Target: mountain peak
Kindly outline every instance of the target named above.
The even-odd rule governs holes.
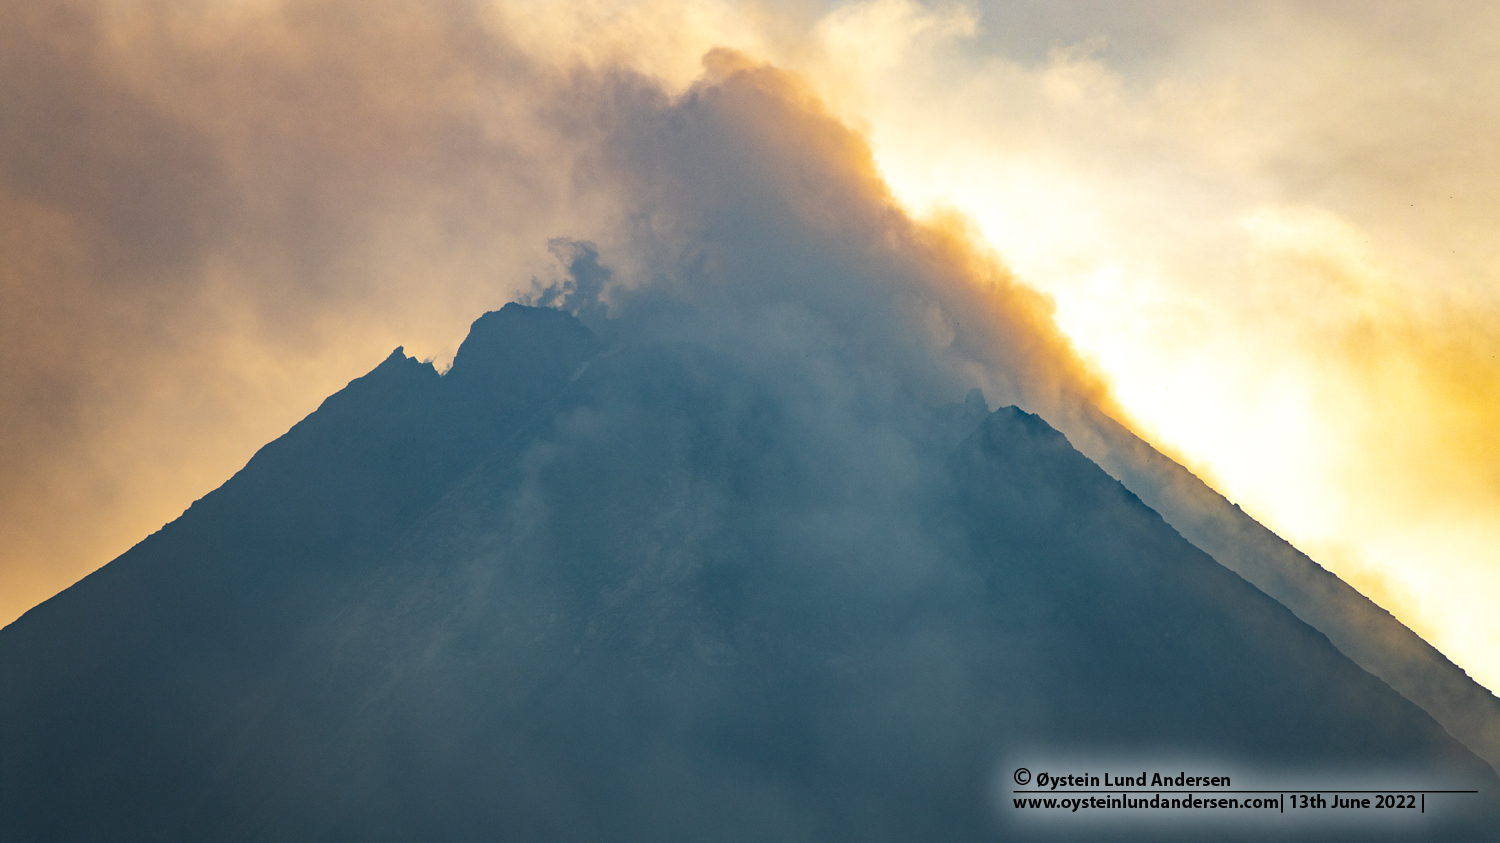
[[[750,840],[994,840],[993,776],[1000,762],[1028,744],[1190,749],[1232,762],[1438,765],[1495,787],[1494,775],[1420,710],[1356,666],[1290,612],[1191,545],[1040,417],[1009,406],[988,415],[980,393],[934,412],[874,381],[764,363],[682,342],[623,339],[604,357],[590,329],[566,312],[512,304],[478,318],[445,377],[397,349],[369,374],[351,383],[175,523],[0,633],[0,824],[8,839],[504,839],[591,840]],[[1427,839],[1483,840],[1485,830],[1432,824]]]
[[[539,372],[565,368],[569,375],[594,349],[594,335],[576,317],[555,309],[508,303],[499,310],[487,312],[472,323],[469,333],[461,345],[445,378],[461,381],[491,381],[496,374],[519,368]]]

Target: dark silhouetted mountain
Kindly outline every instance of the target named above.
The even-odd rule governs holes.
[[[621,333],[607,345],[562,311],[509,305],[478,320],[445,376],[397,352],[259,453],[233,478],[120,558],[0,631],[0,836],[7,840],[981,840],[1025,836],[996,807],[1003,764],[1029,747],[1184,754],[1246,765],[1429,768],[1495,789],[1494,773],[1416,706],[1346,658],[1321,634],[1186,540],[1040,418],[1010,407],[989,414],[982,396],[931,409],[834,351],[799,368]],[[1411,828],[1434,839],[1487,840],[1483,816]],[[1336,826],[1315,839],[1364,839]]]

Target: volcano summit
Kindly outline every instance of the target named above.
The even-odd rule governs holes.
[[[1416,706],[1346,658],[1324,636],[1186,540],[1039,417],[1009,406],[990,413],[981,393],[934,406],[883,365],[784,308],[767,311],[756,342],[703,342],[669,329],[696,320],[691,308],[653,308],[654,318],[581,321],[565,311],[511,304],[478,320],[445,375],[397,351],[260,452],[233,478],[121,557],[0,632],[0,824],[9,840],[974,840],[1022,837],[998,808],[1007,759],[1030,747],[1192,754],[1242,764],[1440,770],[1494,793],[1495,774]],[[1485,839],[1482,818],[1411,827],[1436,839]]]

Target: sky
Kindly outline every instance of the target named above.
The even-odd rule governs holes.
[[[131,546],[234,473],[254,452],[397,347],[446,366],[472,319],[559,277],[552,237],[592,239],[623,285],[652,271],[642,235],[682,225],[647,213],[650,168],[618,158],[633,96],[679,98],[732,65],[772,63],[862,139],[846,151],[852,167],[873,166],[900,207],[957,237],[1033,289],[1072,347],[1062,356],[1133,428],[1416,630],[1492,690],[1500,681],[1500,401],[1500,101],[1500,11],[1485,3],[939,3],[523,2],[402,4],[263,0],[56,2],[29,3],[0,19],[0,509],[0,622],[7,622]]]

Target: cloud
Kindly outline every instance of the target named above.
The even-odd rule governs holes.
[[[722,51],[707,56],[710,77],[669,107],[621,109],[624,118],[606,142],[604,172],[636,222],[627,249],[645,286],[626,289],[612,304],[628,315],[633,301],[672,297],[711,312],[751,320],[770,309],[797,306],[894,371],[906,372],[912,389],[933,391],[930,400],[958,400],[968,388],[981,384],[1001,401],[1053,407],[1069,396],[1102,397],[1103,393],[1050,322],[1050,302],[1020,284],[957,218],[917,224],[894,203],[861,136],[837,122],[797,77]]]

